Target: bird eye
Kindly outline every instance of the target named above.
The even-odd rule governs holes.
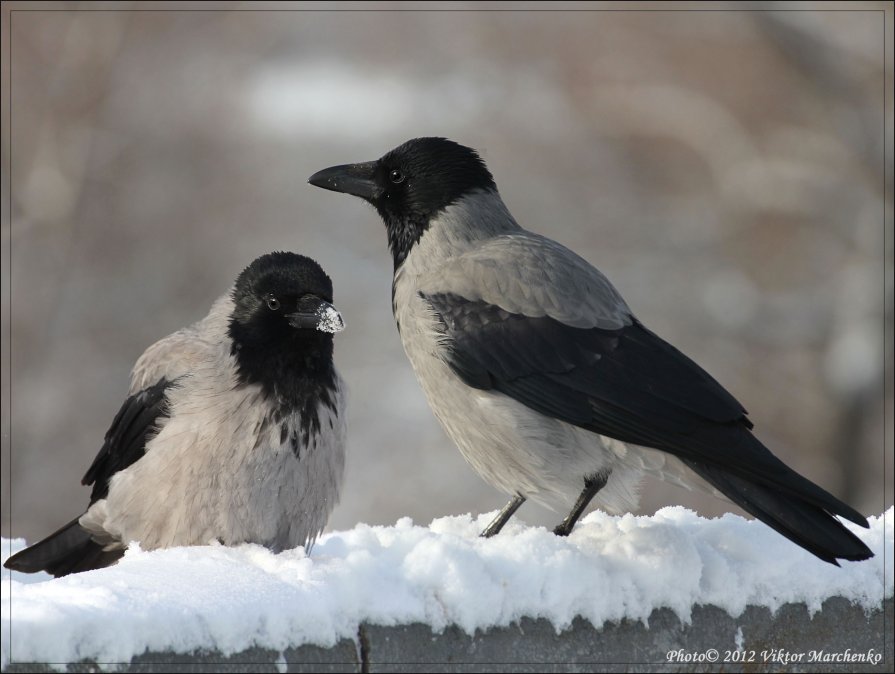
[[[392,169],[389,174],[390,181],[394,184],[400,184],[405,180],[405,176],[400,169]]]
[[[277,311],[280,307],[280,303],[278,299],[271,295],[266,298],[266,302],[269,309],[273,311]]]

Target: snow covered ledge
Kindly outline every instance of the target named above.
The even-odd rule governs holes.
[[[871,530],[852,528],[876,554],[874,559],[837,568],[821,562],[761,524],[730,515],[710,521],[682,508],[665,508],[651,517],[588,515],[567,540],[542,529],[510,523],[500,535],[487,541],[476,536],[493,514],[441,518],[423,528],[404,518],[392,527],[359,526],[322,537],[309,556],[301,549],[275,555],[258,546],[182,548],[151,552],[131,550],[116,567],[55,579],[2,571],[2,667],[4,671],[66,670],[66,663],[117,663],[102,668],[170,672],[174,662],[191,671],[456,671],[585,670],[674,671],[892,671],[892,599],[893,509],[871,520]],[[24,546],[23,540],[3,540],[3,558]]]

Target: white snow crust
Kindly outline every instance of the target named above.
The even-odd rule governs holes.
[[[893,553],[893,508],[872,519],[869,531],[849,524],[877,556],[861,563],[842,562],[842,569],[822,562],[760,523],[732,515],[707,520],[682,507],[668,507],[651,516],[612,516],[596,511],[583,519],[568,538],[558,538],[546,529],[511,521],[498,536],[487,540],[477,536],[495,513],[445,517],[421,527],[404,517],[393,526],[356,525],[355,529],[324,534],[309,554],[302,548],[275,554],[260,546],[207,546],[148,551],[132,546],[117,566],[55,579],[45,574],[27,575],[2,569],[2,661],[67,663],[86,658],[102,663],[122,663],[145,651],[215,649],[227,656],[253,646],[280,650],[308,643],[329,647],[342,638],[355,639],[360,622],[393,625],[423,622],[438,631],[453,623],[468,632],[511,624],[524,617],[546,618],[561,632],[579,615],[596,625],[625,618],[646,621],[654,608],[667,607],[688,622],[693,605],[716,605],[736,617],[749,605],[763,605],[773,610],[788,602],[804,602],[813,613],[831,596],[842,596],[871,611],[893,595],[893,574],[883,566]],[[2,539],[2,559],[25,546],[23,539]]]

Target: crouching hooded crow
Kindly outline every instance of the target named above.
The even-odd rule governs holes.
[[[57,576],[103,567],[118,561],[130,541],[137,541],[144,550],[188,545],[257,543],[276,551],[311,544],[324,527],[338,499],[344,468],[345,402],[343,383],[333,364],[333,334],[343,328],[341,316],[332,305],[332,281],[314,260],[297,254],[278,251],[258,258],[239,275],[233,288],[215,302],[206,318],[155,343],[142,354],[133,370],[129,394],[107,432],[104,444],[81,482],[93,486],[88,510],[51,535],[8,559],[4,566],[22,572],[46,571]]]
[[[635,509],[639,479],[646,473],[680,485],[717,491],[825,562],[871,558],[872,552],[834,517],[841,516],[866,528],[865,517],[783,464],[754,435],[744,407],[702,368],[643,326],[604,274],[567,248],[522,228],[505,207],[491,174],[475,151],[443,138],[420,138],[406,142],[375,161],[327,168],[308,179],[312,185],[361,197],[375,207],[384,222],[394,263],[393,308],[403,345],[433,411],[469,463],[485,480],[513,498],[482,535],[495,535],[526,498],[570,511],[554,533],[566,536],[592,500],[610,512]]]

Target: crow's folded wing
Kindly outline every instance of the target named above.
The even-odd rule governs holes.
[[[91,496],[91,504],[107,495],[109,479],[116,473],[123,470],[137,461],[144,455],[147,443],[158,429],[158,423],[169,415],[167,393],[176,383],[163,378],[153,385],[131,395],[127,398],[114,419],[105,437],[104,443],[98,454],[82,479],[84,485],[94,484]]]
[[[473,388],[496,390],[541,413],[606,436],[675,454],[703,475],[703,467],[724,470],[744,480],[782,491],[865,525],[864,517],[785,465],[752,435],[746,412],[739,402],[698,365],[629,316],[629,324],[613,329],[572,327],[548,315],[533,317],[514,313],[502,306],[448,292],[426,294],[419,295],[429,304],[443,333],[444,357],[455,373]]]

